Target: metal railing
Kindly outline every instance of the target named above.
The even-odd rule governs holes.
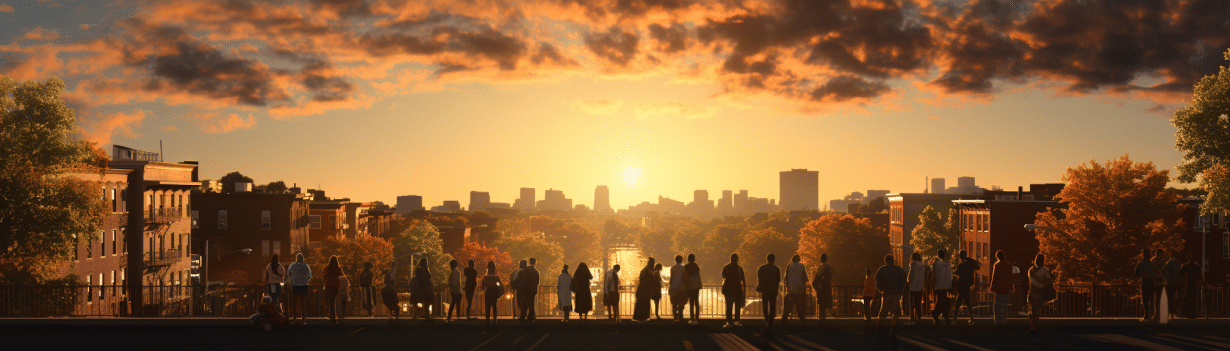
[[[184,213],[179,207],[163,207],[161,208],[152,208],[145,211],[145,221],[149,223],[168,223],[173,222],[182,218]]]
[[[207,289],[203,286],[171,285],[143,287],[143,310],[136,313],[130,310],[125,287],[113,285],[97,286],[74,285],[70,286],[0,286],[0,317],[93,316],[246,316],[256,312],[268,287],[261,285],[227,286]],[[1044,306],[1042,315],[1056,317],[1141,317],[1142,306],[1138,286],[1057,286],[1058,297]],[[833,308],[826,315],[840,317],[863,316],[862,286],[836,286],[832,286]],[[1204,307],[1198,309],[1200,317],[1230,317],[1230,286],[1209,286],[1202,288],[1199,297]],[[317,317],[328,315],[325,287],[309,285],[307,295],[293,296],[291,287],[286,286],[279,299],[284,311],[290,311],[289,303],[297,298],[307,299],[306,315]],[[706,286],[700,291],[699,302],[701,318],[725,318],[725,298],[719,286]],[[555,286],[540,286],[534,301],[536,315],[542,317],[561,316]],[[362,308],[364,288],[352,286],[344,312],[349,316],[367,316],[368,312]],[[741,310],[742,317],[762,317],[761,294],[748,287],[745,293],[746,303]],[[636,300],[636,286],[622,286],[619,291],[619,314],[631,317]],[[453,302],[446,287],[436,287],[434,302],[427,306],[433,315],[442,316]],[[990,317],[992,296],[984,291],[975,291],[972,296],[974,315]],[[498,299],[496,313],[500,317],[514,316],[516,301],[511,290]],[[412,294],[409,286],[395,286],[401,316],[407,316],[411,309]],[[385,306],[379,285],[372,288],[373,316],[389,316],[391,311]],[[590,293],[594,303],[592,315],[605,315],[604,296],[595,285]],[[483,316],[485,297],[481,288],[476,290],[470,312],[471,316]],[[670,319],[671,298],[664,288],[657,313]],[[817,300],[808,288],[804,311],[809,316],[815,316]],[[1024,311],[1024,290],[1014,294],[1011,308],[1015,312]],[[1180,290],[1171,311],[1182,311],[1187,291]],[[785,293],[784,287],[777,297],[777,315],[783,313]],[[463,295],[458,309],[464,315],[465,300]],[[933,306],[929,300],[925,308],[929,310]],[[955,293],[951,298],[955,307]]]

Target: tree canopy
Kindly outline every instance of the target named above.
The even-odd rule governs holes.
[[[288,191],[288,187],[286,185],[283,181],[277,181],[269,183],[265,186],[265,192],[269,193],[278,194],[284,193]]]
[[[862,285],[865,269],[870,268],[874,270],[883,264],[883,257],[890,252],[891,248],[887,235],[871,226],[870,219],[857,219],[850,215],[833,215],[824,215],[819,219],[810,222],[800,231],[799,253],[804,262],[813,272],[819,266],[821,254],[827,253],[829,257],[828,263],[833,267],[833,283],[845,285]]]
[[[785,262],[789,262],[789,258],[796,253],[798,246],[798,241],[790,239],[790,237],[771,228],[764,228],[749,231],[745,236],[741,236],[742,242],[738,247],[737,251],[745,264],[759,264],[765,262],[766,255],[772,253],[777,257],[776,263],[780,266]]]
[[[408,284],[411,277],[412,268],[409,255],[420,252],[425,252],[425,256],[418,256],[428,258],[430,271],[435,284],[446,284],[449,270],[448,263],[453,257],[443,252],[442,243],[439,232],[436,227],[427,221],[418,220],[413,222],[398,236],[391,240],[394,256],[399,261],[398,278],[401,284]]]
[[[1193,88],[1192,103],[1175,112],[1171,122],[1176,128],[1176,149],[1184,153],[1182,162],[1176,167],[1179,173],[1176,180],[1186,183],[1194,182],[1201,175],[1203,185],[1209,192],[1207,200],[1202,207],[1203,213],[1213,213],[1227,208],[1230,203],[1230,196],[1225,190],[1230,189],[1230,179],[1226,167],[1230,166],[1230,68],[1222,66],[1217,74],[1203,77]],[[1223,55],[1226,60],[1230,61],[1230,49]]]
[[[235,192],[235,183],[241,182],[254,183],[253,179],[244,175],[237,171],[226,174],[219,180],[222,188],[222,193],[231,193]]]
[[[485,246],[479,243],[473,242],[469,242],[456,252],[454,259],[458,260],[459,267],[466,267],[469,260],[473,259],[475,262],[475,267],[478,271],[480,275],[486,273],[486,265],[488,261],[495,262],[497,274],[502,277],[506,277],[510,275],[514,267],[512,256],[507,252],[501,250],[495,247]]]
[[[1133,265],[1143,248],[1181,250],[1184,244],[1182,234],[1185,224],[1176,195],[1164,189],[1169,180],[1168,170],[1157,170],[1151,162],[1133,162],[1126,155],[1118,159],[1109,160],[1103,165],[1094,160],[1067,170],[1062,179],[1068,183],[1056,198],[1068,208],[1058,210],[1062,216],[1050,211],[1036,214],[1036,225],[1042,227],[1036,231],[1040,253],[1046,254],[1048,262],[1056,263],[1066,279],[1096,283],[1125,283],[1133,279]]]
[[[937,251],[941,248],[952,254],[960,247],[959,228],[954,219],[957,215],[956,209],[950,209],[947,222],[941,218],[940,213],[928,205],[919,215],[920,222],[911,232],[912,238],[910,242],[914,252],[920,253],[924,262],[929,262],[931,258],[937,257]]]
[[[384,278],[380,273],[393,258],[393,244],[382,238],[365,236],[354,238],[342,238],[330,237],[323,240],[318,248],[312,249],[305,260],[316,273],[312,275],[313,284],[322,284],[323,275],[323,268],[327,266],[330,256],[337,256],[344,274],[350,277],[352,284],[357,284],[359,275],[363,270],[363,262],[373,262],[373,270],[377,281]],[[280,257],[285,262],[289,257]]]
[[[59,266],[72,259],[78,240],[91,240],[95,237],[85,233],[98,233],[103,224],[105,206],[98,181],[63,176],[69,171],[83,167],[105,167],[106,155],[83,141],[70,139],[69,134],[76,130],[74,111],[66,106],[60,97],[65,85],[59,78],[52,77],[45,82],[29,81],[18,84],[6,77],[0,77],[0,146],[0,212],[0,284],[39,284],[57,278]]]
[[[527,260],[534,257],[537,262],[536,267],[540,273],[557,271],[565,262],[564,250],[559,243],[547,240],[544,233],[536,232],[530,233],[508,234],[502,236],[495,242],[490,245],[498,250],[507,252],[511,257],[512,261],[510,266],[518,265],[520,260]],[[569,262],[571,267],[575,267],[578,262]],[[548,284],[548,279],[542,279],[541,284]],[[595,261],[583,261],[592,266]],[[497,261],[497,269],[503,269]],[[511,272],[512,267],[506,271]],[[544,276],[552,276],[544,274]]]

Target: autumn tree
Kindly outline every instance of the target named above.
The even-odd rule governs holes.
[[[1133,263],[1143,248],[1181,250],[1184,244],[1182,234],[1185,223],[1175,195],[1164,189],[1169,180],[1168,170],[1157,170],[1152,162],[1133,162],[1126,155],[1118,159],[1109,160],[1103,165],[1094,160],[1067,170],[1062,178],[1067,184],[1056,198],[1068,208],[1058,210],[1062,215],[1050,211],[1037,213],[1035,224],[1043,228],[1036,230],[1040,251],[1063,272],[1065,278],[1083,282],[1100,283],[1125,283],[1133,278]]]
[[[950,253],[955,253],[960,246],[959,225],[952,219],[957,215],[954,209],[950,209],[947,222],[942,219],[939,212],[928,205],[919,215],[919,224],[911,231],[912,237],[910,244],[914,251],[920,254],[923,258],[923,262],[930,262],[930,258],[936,258],[938,249],[944,249]]]
[[[778,258],[777,264],[781,265],[785,262],[788,262],[789,258],[796,253],[798,246],[798,240],[791,240],[790,237],[771,228],[764,228],[749,231],[746,235],[742,237],[742,242],[739,246],[737,251],[742,258],[742,262],[746,262],[746,266],[750,267],[764,263],[767,254],[771,253],[775,254]]]
[[[820,255],[827,253],[829,257],[828,263],[833,266],[833,283],[841,285],[861,285],[864,277],[863,270],[867,268],[875,269],[883,264],[883,257],[892,250],[886,233],[873,228],[869,219],[857,219],[850,215],[824,215],[819,219],[809,222],[800,232],[799,248],[798,252],[809,269],[814,270],[818,266]]]
[[[391,240],[394,257],[399,259],[398,279],[400,284],[408,284],[411,277],[412,269],[410,259],[412,253],[426,252],[422,257],[427,257],[434,284],[446,284],[449,270],[448,263],[453,257],[443,251],[441,238],[437,227],[426,221],[415,221],[398,236]]]
[[[319,247],[310,250],[306,260],[310,267],[314,268],[312,284],[323,284],[323,268],[327,266],[330,257],[336,256],[343,271],[352,280],[352,284],[357,284],[357,278],[363,270],[363,262],[372,262],[374,266],[373,270],[378,276],[393,258],[394,245],[385,239],[376,237],[367,236],[355,238],[344,238],[330,237],[323,240]]]
[[[235,190],[235,184],[241,182],[254,183],[253,179],[244,175],[237,171],[231,172],[223,176],[219,181],[221,185],[223,193],[233,193]]]
[[[102,227],[106,209],[98,182],[64,175],[70,171],[99,173],[106,164],[106,156],[83,141],[70,139],[69,134],[76,130],[74,110],[68,108],[60,97],[65,85],[59,78],[52,77],[45,82],[29,81],[18,84],[6,77],[0,77],[0,170],[0,230],[0,284],[41,284],[57,278],[59,267],[71,260],[80,240],[92,240]]]
[[[486,265],[488,261],[494,262],[497,268],[497,273],[502,277],[509,276],[515,267],[512,256],[507,252],[502,251],[495,247],[486,246],[480,243],[473,242],[469,242],[456,252],[454,258],[458,261],[459,267],[465,267],[471,259],[475,261],[475,267],[479,272],[480,275],[486,273]]]
[[[511,257],[511,265],[515,267],[520,261],[535,258],[537,262],[537,269],[542,273],[556,271],[564,264],[564,249],[556,242],[548,241],[544,233],[536,232],[529,233],[506,234],[490,245],[501,251],[507,252]],[[548,279],[543,279],[542,284],[548,284]],[[592,266],[594,261],[585,261]],[[571,266],[575,267],[577,262],[572,262]]]
[[[707,281],[718,282],[721,278],[721,267],[728,263],[730,254],[739,253],[740,245],[744,244],[746,226],[733,224],[721,224],[706,232],[697,250],[679,251],[686,257],[686,253],[694,253],[698,256],[697,261],[702,267],[702,278]],[[673,254],[671,258],[662,258],[673,265]],[[747,262],[746,257],[743,262]]]

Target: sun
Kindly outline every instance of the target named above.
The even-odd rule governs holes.
[[[639,170],[636,166],[632,165],[626,165],[622,171],[621,177],[625,184],[630,185],[634,185],[638,183],[640,179],[641,175]]]

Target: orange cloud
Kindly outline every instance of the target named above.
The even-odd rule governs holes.
[[[212,116],[216,116],[216,114],[207,114],[206,120],[198,121],[197,124],[205,133],[224,133],[240,129],[250,129],[257,124],[255,118],[249,113],[247,118],[245,119],[238,115],[233,113],[224,118],[215,120],[211,120]]]
[[[111,143],[112,138],[115,134],[119,134],[127,138],[137,138],[141,136],[133,131],[133,127],[140,127],[143,120],[147,117],[145,111],[136,109],[133,113],[127,114],[121,112],[102,116],[97,116],[87,112],[78,114],[84,140],[96,143],[100,145]]]
[[[4,12],[11,13],[15,12],[15,8],[11,5],[0,3],[0,12]]]
[[[20,39],[35,40],[52,40],[60,38],[58,31],[49,29],[44,29],[40,26],[25,33]]]
[[[598,100],[589,100],[583,99],[573,103],[572,107],[573,111],[583,112],[592,114],[613,115],[623,107],[624,103],[618,100],[608,100],[604,99]]]

